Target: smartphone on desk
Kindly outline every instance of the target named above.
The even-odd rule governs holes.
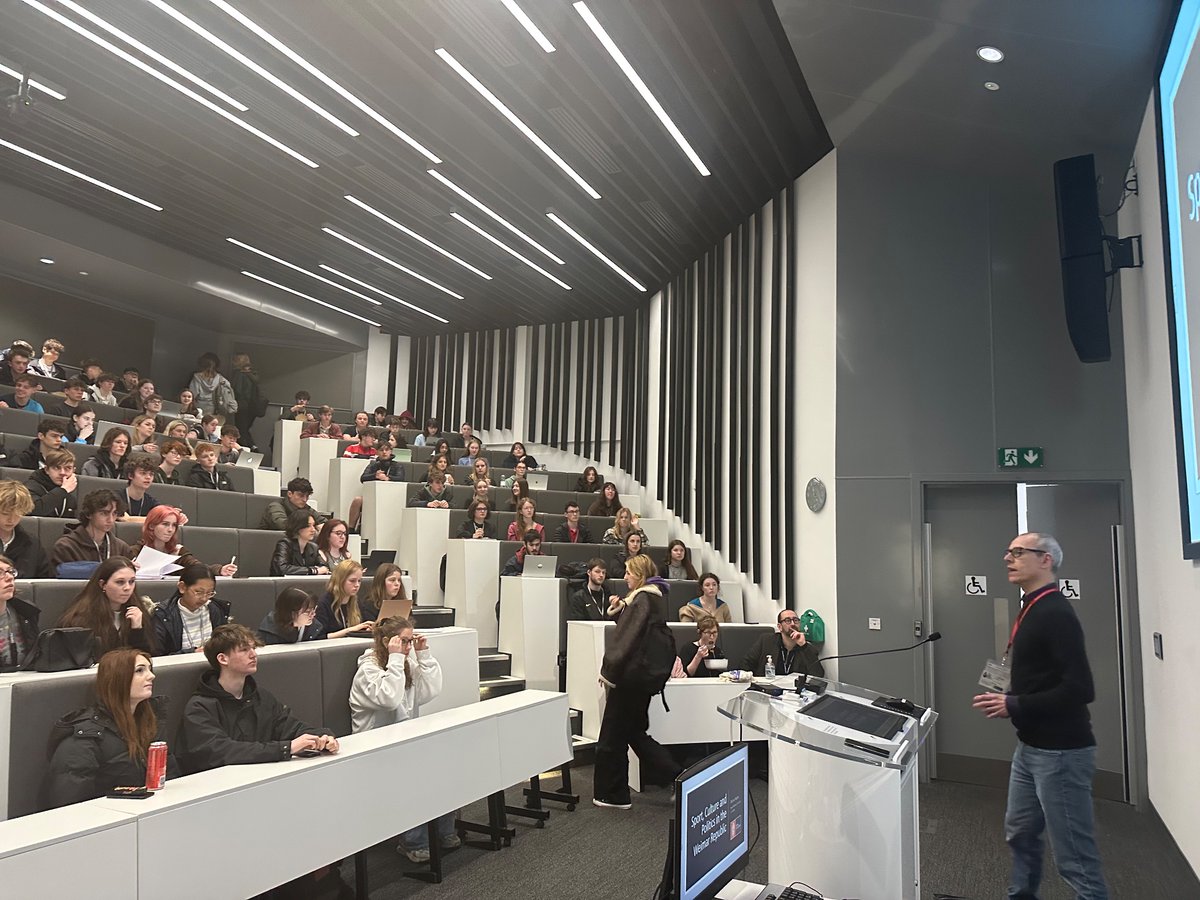
[[[114,788],[106,794],[106,797],[117,799],[147,799],[154,793],[150,791],[143,786],[133,786],[123,787],[119,786]]]

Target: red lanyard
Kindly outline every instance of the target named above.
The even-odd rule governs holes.
[[[1025,616],[1039,599],[1058,589],[1057,584],[1050,584],[1033,596],[1027,599],[1011,630],[1010,637],[1006,650],[1006,657],[1010,651],[1020,626]]]

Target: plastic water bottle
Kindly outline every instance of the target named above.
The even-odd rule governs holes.
[[[767,679],[771,679],[775,678],[775,667],[773,661],[772,656],[768,655],[766,659],[764,674]]]

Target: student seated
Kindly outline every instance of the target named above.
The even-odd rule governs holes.
[[[353,559],[347,549],[349,530],[349,526],[346,521],[334,518],[326,521],[321,528],[316,540],[317,547],[323,564],[332,572],[335,566],[344,561]]]
[[[706,614],[699,614],[695,620],[698,634],[697,641],[687,643],[682,649],[679,657],[688,677],[717,677],[722,670],[709,668],[705,663],[706,660],[723,660],[727,658],[718,645],[719,627],[716,619]]]
[[[612,482],[605,482],[599,494],[589,507],[586,514],[592,516],[615,517],[622,507],[616,487]]]
[[[108,406],[118,406],[119,402],[113,391],[119,379],[114,373],[104,372],[97,379],[89,392],[93,403]]]
[[[204,413],[203,409],[195,403],[195,396],[190,389],[184,388],[179,395],[178,401],[180,405],[179,418],[190,424],[198,425],[201,423]]]
[[[518,462],[523,462],[529,470],[534,470],[538,468],[537,460],[532,456],[527,454],[523,443],[518,441],[512,444],[509,454],[505,456],[499,465],[502,468],[515,468]]]
[[[307,504],[313,492],[312,484],[307,478],[297,477],[290,480],[287,485],[285,497],[273,500],[268,503],[258,526],[262,530],[285,530],[291,513],[296,510],[305,510],[317,524],[322,524],[327,519]]]
[[[571,594],[568,600],[567,620],[608,621],[607,609],[611,601],[610,596],[605,594],[605,583],[607,572],[605,562],[597,557],[587,561],[587,580],[583,587]]]
[[[359,429],[357,433],[358,443],[349,445],[342,454],[343,457],[352,458],[370,458],[376,456],[377,452],[375,448],[376,436],[374,429],[367,427]]]
[[[47,417],[39,420],[37,428],[37,435],[24,450],[19,453],[12,464],[17,467],[34,470],[44,467],[46,454],[51,451],[61,449],[66,430],[66,423],[59,418]]]
[[[155,432],[164,433],[169,419],[161,414],[163,406],[163,397],[155,392],[145,399],[139,411],[142,414],[153,418],[155,425]]]
[[[520,540],[530,531],[535,531],[544,541],[544,526],[536,521],[536,505],[532,498],[526,497],[518,505],[515,519],[509,526],[506,539],[511,541]]]
[[[440,665],[428,648],[427,639],[422,635],[415,635],[411,621],[393,616],[380,623],[370,646],[360,657],[349,695],[353,734],[418,717],[420,706],[435,699],[442,690],[442,674]],[[413,863],[424,863],[430,860],[427,825],[423,824],[402,833],[397,849]],[[458,848],[462,844],[455,831],[456,811],[437,817],[436,828],[441,847],[446,850]]]
[[[666,556],[659,567],[659,577],[670,580],[700,580],[690,558],[690,552],[682,540],[676,539],[669,544]]]
[[[136,392],[141,381],[140,371],[135,367],[126,367],[122,372],[120,383],[120,388],[122,392],[127,394]]]
[[[161,504],[148,491],[149,487],[153,484],[159,469],[154,458],[144,455],[135,455],[125,466],[127,485],[119,495],[125,513],[121,517],[121,521],[145,521],[148,515]]]
[[[124,428],[114,427],[106,431],[100,445],[98,452],[85,461],[82,468],[82,474],[87,476],[116,479],[122,477],[125,462],[129,452],[130,442],[129,433]]]
[[[392,445],[386,440],[379,443],[376,456],[370,460],[359,480],[364,483],[372,481],[384,481],[407,482],[407,473],[404,465],[394,459]]]
[[[518,482],[523,483],[527,481],[528,468],[524,461],[519,461],[514,468],[514,473],[502,479],[499,486],[503,488],[510,488]]]
[[[16,378],[27,373],[32,356],[32,349],[22,342],[17,341],[8,349],[6,358],[0,362],[0,385],[14,386]]]
[[[803,674],[820,677],[824,677],[824,667],[820,660],[820,644],[809,641],[799,627],[799,619],[795,611],[786,608],[777,614],[777,632],[762,636],[748,653],[741,668],[760,676],[764,674],[766,657],[771,656],[777,675]]]
[[[276,544],[271,563],[270,574],[274,577],[297,575],[306,575],[329,574],[329,569],[322,561],[315,540],[317,530],[315,517],[305,509],[294,509],[288,519],[285,531],[286,537]]]
[[[426,420],[423,431],[416,436],[413,442],[413,447],[433,447],[436,442],[443,437],[441,433],[440,422],[436,417],[431,417]]]
[[[532,529],[523,536],[523,545],[505,564],[501,572],[501,576],[518,576],[522,574],[526,556],[531,555],[535,556],[542,555],[542,537],[536,530]],[[499,602],[497,602],[497,612],[499,608]]]
[[[624,544],[629,534],[636,533],[640,535],[643,545],[647,543],[645,533],[639,528],[635,528],[632,523],[633,517],[632,511],[622,506],[614,518],[613,525],[603,533],[601,542],[607,544]]]
[[[97,704],[67,714],[56,723],[50,739],[51,761],[43,783],[43,809],[49,809],[103,797],[116,787],[145,786],[148,750],[152,742],[166,740],[165,717],[157,716],[153,695],[154,674],[152,659],[143,651],[133,648],[123,648],[108,651],[99,659],[94,688]],[[181,774],[172,749],[168,746],[166,774],[169,781]]]
[[[221,422],[220,417],[212,413],[202,415],[199,436],[199,440],[208,442],[214,444],[219,444]]]
[[[473,500],[468,508],[468,518],[460,526],[454,537],[460,539],[495,539],[496,535],[494,526],[488,519],[491,510],[487,503],[476,500]]]
[[[198,439],[199,435],[198,426],[193,426],[182,419],[175,419],[167,423],[164,432],[169,439],[177,441],[185,448],[186,452],[182,454],[182,458],[194,458],[194,451],[191,444],[192,439]],[[164,441],[163,447],[168,443]]]
[[[518,507],[524,500],[529,498],[530,495],[527,481],[523,477],[513,481],[509,486],[509,499],[508,508],[515,512]]]
[[[396,449],[407,449],[409,445],[405,437],[401,432],[402,425],[401,420],[398,416],[390,415],[385,419],[385,426],[388,432],[384,436]]]
[[[25,484],[34,502],[33,515],[43,517],[70,518],[76,515],[78,481],[75,471],[75,456],[69,451],[60,448],[49,451],[45,458],[45,467],[31,474]]]
[[[593,466],[587,466],[577,481],[574,490],[578,493],[594,493],[599,492],[602,488],[602,481],[595,467]]]
[[[55,543],[50,554],[51,564],[58,578],[88,578],[98,565],[115,558],[129,558],[131,547],[111,533],[121,510],[120,498],[112,490],[102,489],[86,494],[79,506],[77,524],[67,525],[63,535]]]
[[[472,494],[463,506],[464,509],[469,509],[474,502],[481,502],[487,505],[490,511],[495,508],[492,502],[489,486],[486,482],[478,481],[472,485]]]
[[[133,437],[133,450],[153,455],[157,455],[161,452],[154,436],[157,429],[156,417],[148,414],[139,414],[133,418],[130,424]]]
[[[175,438],[168,438],[160,447],[161,459],[156,466],[152,482],[177,486],[181,484],[181,479],[178,467],[184,458],[191,455],[190,448],[185,441]]]
[[[311,422],[314,418],[308,408],[311,397],[309,392],[302,390],[295,392],[293,405],[281,411],[280,420],[294,420],[304,422]]]
[[[353,560],[344,560],[333,569],[325,592],[317,602],[317,621],[321,626],[327,638],[341,638],[353,632],[369,631],[373,626],[373,615],[366,620],[358,602],[358,595],[362,585],[363,571],[361,564]]]
[[[218,446],[207,443],[200,443],[196,448],[196,463],[188,474],[187,486],[203,489],[227,491],[232,491],[233,488],[224,472],[217,469]]]
[[[587,525],[580,522],[580,510],[579,505],[576,501],[572,500],[567,502],[564,508],[564,522],[556,529],[553,539],[554,543],[592,543],[592,536]]]
[[[149,607],[136,594],[136,572],[129,557],[116,556],[106,560],[97,568],[76,598],[59,619],[57,627],[77,627],[90,629],[97,640],[101,654],[122,647],[134,647],[152,656],[156,653]]]
[[[265,645],[288,644],[325,639],[324,628],[316,621],[317,599],[300,588],[290,587],[283,590],[277,597],[273,610],[267,614],[258,626],[257,635],[260,642]]]
[[[360,429],[370,427],[371,421],[371,415],[364,410],[359,410],[354,417],[354,427],[352,433],[356,435]]]
[[[68,425],[65,437],[65,442],[89,445],[94,445],[96,430],[95,426],[96,413],[87,403],[80,403],[71,413],[68,419]]]
[[[156,393],[154,382],[147,379],[140,379],[133,389],[127,388],[129,392],[127,396],[118,402],[118,406],[123,409],[138,410],[143,409],[146,400]]]
[[[62,367],[56,364],[58,359],[65,348],[61,342],[54,338],[50,338],[43,342],[41,358],[30,362],[29,370],[34,373],[49,378],[54,378],[60,380],[65,380],[67,376]]]
[[[473,466],[477,459],[484,459],[479,455],[482,449],[482,445],[478,438],[471,438],[466,444],[466,455],[460,457],[457,464],[461,466]]]
[[[456,483],[453,475],[450,471],[449,459],[445,456],[440,455],[433,458],[428,467],[426,479],[426,483],[435,474],[439,474],[443,476],[446,485],[450,486]]]
[[[0,395],[0,408],[8,408],[27,411],[41,415],[45,413],[44,407],[32,396],[40,388],[40,383],[34,375],[24,374],[16,377],[13,392],[5,395]]]
[[[645,555],[642,542],[642,535],[638,532],[631,532],[625,539],[623,548],[609,562],[609,578],[624,578],[628,561],[636,556]]]
[[[16,580],[22,574],[11,557],[0,555],[0,672],[17,671],[35,645],[39,630],[40,608],[16,596]]]
[[[132,558],[136,559],[141,550],[146,547],[177,558],[177,563],[185,569],[197,565],[204,566],[212,578],[219,576],[234,577],[239,569],[234,562],[206,564],[188,551],[181,543],[181,528],[189,522],[187,516],[178,508],[160,504],[150,511],[143,522],[141,540],[131,548]]]
[[[335,440],[342,439],[343,432],[340,426],[333,421],[333,408],[327,405],[322,405],[318,411],[318,415],[315,420],[311,420],[311,416],[307,416],[300,435],[302,439],[311,438],[330,439]]]
[[[377,406],[373,412],[372,416],[371,425],[376,428],[382,428],[386,426],[386,421],[390,416],[389,410],[383,406]]]
[[[328,729],[307,725],[291,715],[290,711],[266,690],[258,687],[253,676],[257,669],[257,640],[253,632],[243,625],[227,624],[216,629],[203,650],[212,668],[201,676],[200,684],[185,706],[179,735],[180,761],[184,772],[189,774],[222,766],[285,760],[302,751],[314,750],[336,754],[339,743]]]
[[[407,596],[404,585],[402,570],[396,565],[388,563],[381,565],[377,568],[373,577],[369,594],[364,606],[368,605],[374,610],[377,617],[379,611],[383,609],[383,603],[390,601],[406,601],[407,608],[404,612],[404,617],[408,617],[413,605]]]
[[[16,481],[0,481],[0,551],[18,572],[16,577],[31,578],[51,578],[53,574],[47,555],[20,526],[21,517],[31,514],[34,508],[33,500],[26,486]]]
[[[423,487],[409,503],[409,507],[421,507],[449,509],[449,494],[446,490],[446,481],[445,476],[439,473],[434,473],[430,478],[429,483]]]
[[[81,378],[73,377],[66,381],[62,391],[63,399],[48,410],[49,414],[68,420],[86,399],[87,385]]]
[[[489,461],[482,457],[477,457],[471,464],[471,471],[467,478],[471,484],[475,484],[481,481],[491,486],[492,479]]]
[[[706,572],[700,576],[701,595],[691,600],[679,610],[679,621],[695,621],[700,615],[705,614],[713,617],[720,623],[724,624],[733,622],[729,606],[718,596],[720,585],[719,579],[714,573]]]
[[[235,425],[227,424],[222,426],[220,433],[220,441],[217,462],[223,464],[231,465],[237,462],[243,448],[238,442],[241,436],[240,430]]]
[[[151,614],[157,649],[160,656],[202,651],[204,645],[216,628],[229,622],[231,604],[216,597],[216,582],[208,566],[192,562],[178,573],[177,589],[171,597],[155,606]]]
[[[98,379],[103,372],[103,367],[100,361],[94,358],[86,358],[79,363],[80,372],[79,376],[89,388],[95,385]]]

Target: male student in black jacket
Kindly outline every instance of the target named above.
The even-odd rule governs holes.
[[[29,491],[23,484],[15,481],[0,481],[0,554],[9,559],[21,578],[52,578],[53,574],[47,555],[20,526],[21,518],[34,510],[34,503]]]
[[[567,620],[611,621],[607,614],[610,598],[605,589],[605,582],[607,575],[605,562],[597,557],[587,562],[587,580],[583,586],[568,598]]]
[[[179,758],[184,771],[189,774],[222,766],[286,760],[303,751],[338,752],[338,742],[329,729],[307,725],[291,715],[290,710],[266,690],[258,687],[253,676],[257,670],[257,637],[245,625],[227,624],[216,628],[203,649],[212,669],[203,675],[196,690],[186,704],[181,725]]]

